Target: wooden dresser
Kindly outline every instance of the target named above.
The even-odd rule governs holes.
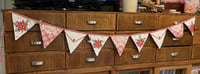
[[[124,52],[121,57],[118,54],[111,39],[109,38],[100,52],[99,56],[96,56],[92,49],[91,44],[87,43],[89,38],[87,36],[72,54],[70,54],[68,49],[67,42],[64,35],[64,32],[55,39],[47,48],[43,48],[42,44],[34,44],[38,42],[42,42],[39,26],[35,25],[32,29],[18,40],[14,40],[14,36],[12,24],[12,20],[11,13],[7,12],[10,10],[2,10],[5,27],[5,44],[6,70],[7,74],[128,74],[127,72],[141,71],[141,74],[160,74],[160,71],[165,69],[169,70],[174,69],[178,69],[176,73],[177,74],[190,74],[192,66],[200,65],[200,56],[199,52],[200,44],[200,18],[198,15],[186,14],[167,14],[145,13],[134,13],[112,12],[97,12],[75,11],[48,11],[26,10],[11,10],[29,17],[61,27],[80,31],[89,33],[114,35],[119,34],[131,34],[149,31],[152,31],[170,26],[175,22],[180,22],[188,19],[192,17],[192,16],[196,16],[196,21],[195,32],[194,37],[190,35],[188,28],[184,27],[184,36],[179,40],[173,40],[173,36],[168,30],[162,47],[159,50],[150,35],[144,47],[140,53],[138,52],[136,47],[130,37],[128,41]],[[87,24],[88,21],[97,21],[96,25]],[[35,62],[41,62],[44,64],[38,65],[34,65]],[[136,21],[142,21],[142,24],[135,24]],[[92,61],[87,60],[92,58],[96,60]],[[177,54],[176,56],[172,56],[172,54]],[[139,56],[138,58],[134,58],[134,56]],[[184,69],[179,71],[179,69]]]

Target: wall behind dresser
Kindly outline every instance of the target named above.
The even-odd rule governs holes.
[[[12,9],[13,8],[13,4],[12,6],[14,0],[0,0],[0,10],[3,9]],[[1,11],[0,13],[0,40],[1,42],[2,37],[1,39],[2,36],[1,36],[3,32],[2,29],[3,31],[3,17]],[[4,62],[0,63],[0,74],[6,74],[5,69],[5,60],[2,61]],[[1,52],[3,56],[5,54],[2,52],[4,52],[4,47],[0,47],[1,50],[2,48],[3,51]],[[4,60],[4,56],[3,57]],[[0,44],[1,44],[2,43],[0,43]]]

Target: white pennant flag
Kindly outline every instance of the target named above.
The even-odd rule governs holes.
[[[179,24],[174,25],[168,28],[170,32],[174,35],[174,37],[178,38],[182,38],[184,33],[184,30],[183,23],[179,23]]]
[[[111,38],[118,52],[119,56],[121,56],[124,50],[129,37],[128,35],[114,35],[112,36],[111,37]]]
[[[192,18],[184,22],[186,26],[187,26],[190,31],[193,37],[194,28],[195,22],[195,17]]]
[[[52,25],[45,23],[40,23],[40,28],[42,36],[43,43],[43,47],[46,48],[58,35],[64,30],[62,28]]]
[[[69,50],[72,55],[73,52],[82,41],[85,37],[86,35],[86,34],[74,31],[66,30],[65,31],[65,35],[67,39]]]
[[[138,50],[138,52],[142,52],[141,51],[144,45],[145,44],[148,37],[149,33],[146,33],[142,34],[136,34],[131,36],[132,39],[134,43],[135,43]]]
[[[151,33],[150,33],[154,41],[158,47],[160,49],[163,43],[166,33],[166,29],[162,29],[164,30],[158,30]]]
[[[36,22],[29,18],[25,16],[12,12],[11,11],[12,15],[12,19],[13,25],[14,30],[15,40],[17,40],[22,36],[34,26]]]
[[[108,36],[100,35],[91,34],[90,36],[89,34],[90,42],[96,55],[97,56],[98,56],[102,48],[106,42],[109,37]]]

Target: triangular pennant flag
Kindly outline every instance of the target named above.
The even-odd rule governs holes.
[[[73,52],[81,42],[84,38],[85,38],[86,34],[74,31],[66,30],[65,31],[65,35],[67,39],[69,50],[72,55]]]
[[[90,41],[91,44],[96,55],[97,56],[98,56],[102,48],[106,42],[109,37],[107,36],[102,35],[98,35],[92,34],[93,35],[89,35]]]
[[[186,26],[187,26],[190,31],[193,37],[194,28],[195,22],[195,17],[192,18],[184,22]]]
[[[170,32],[174,35],[174,37],[178,38],[182,38],[184,33],[184,30],[183,23],[179,23],[179,24],[174,25],[168,28]]]
[[[61,33],[63,29],[59,27],[55,26],[45,23],[40,23],[40,28],[42,36],[43,43],[43,47],[46,48],[57,36]]]
[[[136,45],[137,48],[140,53],[144,45],[145,44],[148,37],[149,33],[143,33],[145,34],[140,34],[132,35],[131,37],[133,41]]]
[[[162,29],[164,30],[158,30],[151,33],[150,33],[154,41],[158,47],[160,49],[163,43],[166,33],[166,29]]]
[[[124,50],[129,37],[128,35],[114,35],[112,36],[111,37],[111,38],[118,52],[119,56],[121,56]]]
[[[31,19],[28,18],[23,16],[23,15],[18,14],[14,13],[12,13],[12,18],[13,26],[14,30],[15,40],[17,40],[22,36],[34,26],[36,22]]]

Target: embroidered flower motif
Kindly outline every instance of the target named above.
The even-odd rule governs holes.
[[[22,22],[17,21],[16,23],[17,23],[16,27],[17,27],[19,32],[22,31],[22,32],[28,30],[26,28],[28,24],[26,23],[29,21],[24,22],[24,20],[22,20]]]
[[[100,49],[102,46],[102,41],[100,40],[92,40],[94,41],[93,46],[95,48],[96,48]]]
[[[142,47],[144,44],[144,40],[142,39],[138,39],[136,43],[138,45],[136,46]]]
[[[190,25],[190,28],[189,28],[192,33],[194,29],[194,25]]]

